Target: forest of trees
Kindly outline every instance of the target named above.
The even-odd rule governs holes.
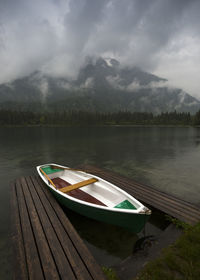
[[[200,125],[200,110],[194,116],[189,113],[180,113],[175,111],[173,112],[162,113],[158,115],[153,115],[152,113],[138,112],[128,112],[106,113],[102,113],[96,112],[96,113],[80,111],[55,112],[53,113],[47,112],[39,113],[18,111],[0,110],[0,126],[24,125],[22,126],[31,125]]]

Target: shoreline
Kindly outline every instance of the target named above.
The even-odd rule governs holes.
[[[146,127],[144,128],[151,127],[165,127],[169,128],[170,127],[175,128],[173,127],[178,127],[199,128],[200,126],[200,125],[182,125],[164,124],[143,124],[145,125],[139,124],[95,124],[73,124],[69,125],[65,124],[43,124],[45,125],[37,124],[28,124],[26,125],[0,125],[0,128],[10,128],[15,127],[13,128],[22,127]]]

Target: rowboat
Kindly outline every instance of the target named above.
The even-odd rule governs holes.
[[[113,184],[99,177],[83,171],[69,168],[61,165],[51,163],[49,164],[41,165],[36,167],[39,175],[59,202],[62,205],[78,213],[97,220],[127,228],[136,233],[140,232],[144,228],[145,224],[150,216],[151,211],[140,202],[129,194]]]

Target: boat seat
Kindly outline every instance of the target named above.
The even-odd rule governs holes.
[[[67,192],[67,196],[68,195],[81,200],[87,202],[94,204],[103,206],[107,206],[99,200],[94,197],[91,195],[87,193],[80,189],[77,189]],[[58,190],[64,187],[68,186],[72,185],[71,184],[64,180],[58,177],[57,177],[53,179],[52,180],[54,184],[55,184],[58,189]]]

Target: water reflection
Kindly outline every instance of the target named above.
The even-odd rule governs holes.
[[[0,245],[1,253],[0,258],[2,262],[5,259],[3,253],[8,236],[9,206],[9,182],[22,175],[29,175],[35,173],[35,166],[45,163],[54,162],[75,167],[81,164],[91,164],[110,169],[139,181],[153,186],[166,192],[170,193],[193,203],[200,204],[200,188],[199,184],[200,178],[199,168],[200,156],[200,128],[178,127],[119,127],[54,127],[0,128],[0,176],[1,180],[0,189],[0,209],[1,213],[0,220]],[[110,227],[104,231],[113,233],[114,240],[110,247],[108,237],[104,237],[106,246],[108,251],[104,252],[103,239],[101,226],[91,235],[85,234],[95,227],[88,221],[82,224],[77,217],[79,231],[84,235],[88,235],[85,239],[89,246],[98,248],[100,256],[103,251],[108,257],[107,262],[113,252],[114,248],[120,248],[114,257],[118,260],[124,257],[124,253],[122,248],[127,248],[126,241],[128,245],[133,242],[135,237],[123,232],[123,237],[121,232]],[[5,275],[5,263],[0,263],[0,277]],[[93,236],[97,236],[98,243],[95,246],[92,242]],[[156,227],[151,226],[151,231],[156,229]],[[126,249],[127,255],[130,250]],[[123,245],[121,247],[119,239]]]
[[[141,238],[145,235],[150,235],[157,236],[165,229],[168,224],[167,219],[166,221],[163,213],[154,210],[149,222],[148,221],[145,227],[145,232],[143,231],[138,234],[136,234],[127,229],[118,226],[112,225],[94,220],[78,214],[68,209],[63,208],[67,216],[80,235],[99,264],[103,266],[110,266],[118,264],[123,260],[130,256],[133,252],[136,241]]]
[[[64,210],[74,226],[78,231],[81,237],[85,242],[93,254],[95,258],[99,261],[100,264],[105,265],[112,265],[124,259],[129,256],[132,252],[133,247],[135,242],[138,238],[137,235],[123,228],[101,222],[96,221],[80,215],[68,210]]]

